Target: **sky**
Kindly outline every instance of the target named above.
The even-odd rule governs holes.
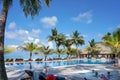
[[[58,33],[62,33],[68,36],[71,35],[76,29],[80,34],[80,35],[84,37],[85,43],[85,45],[79,47],[82,48],[83,48],[88,45],[88,41],[92,40],[90,39],[95,39],[96,42],[99,42],[101,40],[102,36],[108,32],[112,32],[119,27],[120,27],[120,9],[119,11],[120,5],[120,0],[52,0],[52,1],[49,8],[45,6],[44,2],[42,2],[42,7],[39,14],[32,19],[29,15],[27,18],[26,18],[19,4],[19,1],[17,0],[13,0],[13,3],[11,7],[10,8],[7,19],[5,35],[5,45],[13,46],[18,45],[22,45],[24,41],[27,41],[40,42],[46,45],[48,45],[52,48],[54,48],[55,44],[52,42],[48,42],[47,40],[48,35],[51,35],[51,29],[56,28],[58,31]]]

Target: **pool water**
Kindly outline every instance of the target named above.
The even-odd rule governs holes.
[[[40,62],[33,61],[31,62],[21,62],[17,63],[19,62],[10,63],[6,63],[7,66],[10,66],[15,68],[16,69],[34,69],[32,70],[37,69],[44,67],[53,67],[66,66],[74,65],[85,64],[112,64],[112,62],[102,62],[99,60],[94,61],[90,60],[62,60],[60,61],[48,61],[44,62],[46,61]]]
[[[98,78],[97,76],[98,80],[101,79],[101,74],[104,74],[107,79],[110,80],[120,80],[120,76],[117,74],[119,74],[118,71],[110,71],[110,76],[107,75],[107,71],[103,70],[97,70],[98,74]],[[87,78],[94,77],[95,73],[96,72],[93,73],[92,71],[87,73],[81,74],[81,73],[79,74]]]

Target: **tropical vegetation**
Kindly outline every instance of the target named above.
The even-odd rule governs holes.
[[[81,34],[77,31],[74,31],[72,37],[73,44],[75,44],[77,52],[76,51],[76,56],[80,57],[79,56],[79,54],[78,49],[79,45],[83,45],[84,43],[83,36],[78,36]]]
[[[17,47],[12,47],[4,46],[4,52],[5,54],[10,53],[14,51],[17,51]]]
[[[96,44],[97,44],[93,38],[90,42],[89,40],[89,46],[86,47],[86,51],[88,51],[88,54],[94,54],[92,55],[97,54],[102,50],[100,46],[99,48]]]
[[[47,60],[47,56],[53,53],[54,52],[53,49],[50,49],[49,46],[43,46],[45,45],[41,46],[42,47],[38,48],[36,53],[38,54],[42,54],[43,53],[45,58],[44,59],[45,62]]]
[[[112,33],[108,32],[107,34],[102,37],[102,43],[107,46],[110,47],[111,51],[115,54],[117,54],[115,55],[119,57],[119,66],[120,64],[120,28],[118,28]]]
[[[4,37],[6,24],[8,12],[10,7],[12,4],[13,0],[1,0],[0,3],[2,5],[2,9],[0,17],[0,80],[8,80],[6,73],[4,59]],[[32,16],[32,18],[39,13],[39,12],[41,8],[41,0],[19,0],[19,2],[24,13],[26,17],[28,16]],[[49,4],[51,0],[44,0],[46,5],[49,7]]]
[[[24,43],[22,46],[18,47],[25,51],[29,51],[30,53],[30,57],[29,59],[31,62],[32,58],[32,54],[36,52],[39,48],[41,46],[39,46],[37,42],[37,44],[32,42],[26,42],[28,43]]]
[[[61,57],[60,55],[61,55],[65,53],[65,49],[61,49],[63,48],[59,49],[55,49],[54,52],[55,53],[58,55],[58,59],[62,58]]]
[[[80,33],[78,31],[74,31],[72,35],[68,37],[61,33],[58,33],[57,29],[55,28],[51,30],[52,34],[48,36],[48,41],[54,41],[56,45],[56,49],[54,50],[49,48],[49,46],[44,46],[46,45],[40,46],[37,44],[32,43],[34,42],[24,43],[22,47],[21,45],[20,48],[23,50],[28,51],[30,52],[30,56],[29,60],[32,60],[32,54],[35,53],[39,52],[40,54],[43,53],[45,57],[45,61],[47,60],[47,56],[52,53],[56,53],[58,56],[59,59],[60,57],[60,55],[64,53],[68,54],[67,55],[67,58],[71,58],[71,56],[79,56],[80,51],[79,46],[80,45],[84,45],[85,42],[84,41],[83,36],[80,36]],[[6,73],[5,66],[4,57],[4,53],[9,53],[15,50],[15,49],[4,46],[4,38],[6,23],[8,12],[11,5],[13,1],[14,0],[1,0],[0,3],[1,5],[2,3],[2,9],[0,17],[0,80],[8,80]],[[107,46],[111,49],[113,53],[115,53],[118,58],[119,56],[119,64],[120,62],[120,28],[118,28],[112,33],[108,33],[102,37],[102,41],[101,43]],[[39,13],[39,12],[41,8],[41,0],[19,0],[20,2],[21,8],[22,8],[24,13],[26,17],[31,16],[32,18]],[[99,53],[99,52],[101,49],[95,45],[97,44],[93,38],[90,42],[89,40],[89,45],[86,49],[90,54]],[[49,7],[50,1],[52,0],[44,0],[46,5]],[[77,46],[75,47],[77,48],[72,48],[73,45]]]

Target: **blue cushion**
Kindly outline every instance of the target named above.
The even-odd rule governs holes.
[[[39,75],[44,76],[42,77],[46,77],[46,74],[42,72],[41,71]]]
[[[61,76],[56,76],[56,80],[65,80],[65,78]]]

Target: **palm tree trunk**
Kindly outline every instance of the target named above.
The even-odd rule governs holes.
[[[0,80],[8,80],[5,67],[4,56],[4,36],[6,23],[7,15],[9,6],[7,2],[6,4],[6,0],[4,0],[4,2],[2,10],[2,15],[0,17]]]
[[[78,47],[78,45],[76,49],[77,49],[76,53],[77,51],[76,56],[77,57],[79,58]]]
[[[118,53],[118,65],[120,68],[120,55]]]
[[[69,53],[67,53],[67,59],[69,59]]]
[[[32,60],[32,52],[30,52],[30,60]]]
[[[58,58],[60,59],[60,54],[58,54]]]
[[[120,66],[120,58],[118,58],[118,66]]]
[[[45,54],[45,62],[47,58],[47,57]]]

